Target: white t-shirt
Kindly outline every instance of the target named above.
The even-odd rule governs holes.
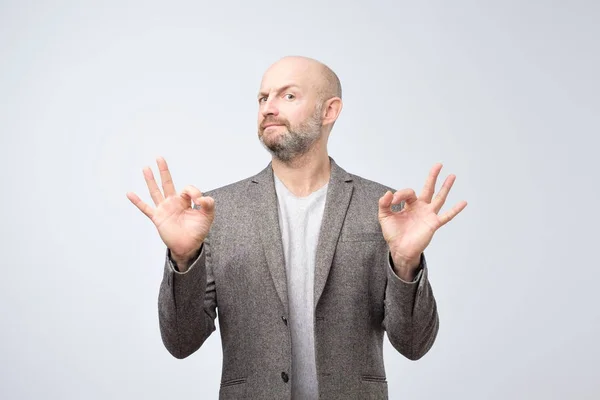
[[[316,370],[314,335],[314,275],[316,256],[316,251],[326,198],[328,183],[306,197],[295,197],[278,178],[274,176],[277,196],[279,217],[285,260],[288,292],[289,312],[288,322],[291,330],[292,354],[292,370],[291,374],[292,396],[293,400],[318,399],[318,384]]]

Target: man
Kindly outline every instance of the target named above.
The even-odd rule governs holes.
[[[342,109],[341,88],[337,75],[322,63],[305,57],[285,57],[271,66],[263,76],[258,101],[258,137],[272,155],[272,162],[256,176],[204,193],[190,185],[177,194],[165,160],[157,158],[163,192],[159,188],[149,167],[144,169],[144,176],[156,208],[151,208],[131,192],[127,197],[154,223],[167,248],[163,278],[159,295],[159,324],[164,345],[173,356],[182,359],[194,353],[214,330],[218,310],[223,353],[223,364],[220,399],[384,399],[389,396],[382,352],[384,331],[395,349],[409,359],[417,360],[430,350],[438,331],[438,315],[423,253],[435,232],[467,206],[463,201],[442,215],[438,214],[456,177],[448,176],[436,198],[432,198],[441,164],[434,165],[419,197],[410,189],[395,191],[375,182],[345,172],[327,153],[328,136]]]

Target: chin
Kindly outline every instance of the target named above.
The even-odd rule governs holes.
[[[283,135],[276,132],[264,132],[264,131],[259,135],[259,140],[268,148],[274,148],[279,147],[283,140]]]
[[[266,129],[262,131],[261,135],[262,139],[267,138],[272,141],[275,140],[280,140],[287,132],[287,130],[283,127],[278,127],[276,128],[272,128]],[[277,128],[284,128],[283,130]]]
[[[263,136],[262,142],[270,149],[275,149],[280,147],[282,142],[283,141],[279,138],[272,138],[274,137],[264,138]]]

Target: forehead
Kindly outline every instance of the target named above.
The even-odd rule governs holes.
[[[311,91],[316,90],[316,83],[318,79],[318,72],[316,68],[308,63],[288,61],[284,60],[271,66],[264,74],[262,79],[260,88],[261,92],[267,92],[291,85],[299,87],[302,91]]]

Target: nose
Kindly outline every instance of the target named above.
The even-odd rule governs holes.
[[[278,116],[279,112],[279,111],[275,104],[273,100],[266,100],[261,106],[261,112],[264,118],[265,117],[269,115],[274,116]]]

